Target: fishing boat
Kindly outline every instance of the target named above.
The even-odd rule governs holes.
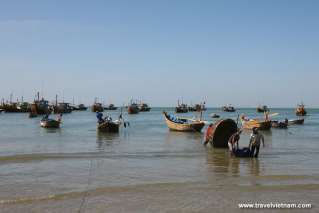
[[[288,125],[288,120],[286,121],[271,121],[272,128],[287,129]]]
[[[220,115],[216,114],[217,113],[214,113],[210,114],[210,117],[213,118],[220,118]]]
[[[138,104],[134,102],[130,102],[132,103],[127,107],[128,114],[138,114],[140,111]]]
[[[140,111],[143,112],[147,112],[151,110],[151,106],[150,108],[149,105],[145,103],[140,103],[139,108]]]
[[[20,112],[20,110],[18,108],[18,103],[16,102],[6,102],[8,103],[3,103],[1,107],[5,112],[9,113]]]
[[[74,111],[86,111],[88,107],[87,108],[84,104],[80,104],[76,106],[72,105],[74,106],[70,106],[73,112]]]
[[[258,128],[260,130],[269,130],[271,128],[272,124],[270,120],[266,119],[248,119],[246,116],[242,115],[241,117],[240,115],[241,124],[242,122],[242,127],[245,129],[249,129]]]
[[[296,115],[299,116],[304,116],[308,113],[307,112],[305,109],[304,103],[303,105],[302,103],[298,105],[295,111]]]
[[[57,120],[53,119],[51,119],[50,120],[49,115],[44,116],[41,120],[40,122],[40,126],[44,128],[60,128],[60,126],[62,118],[62,114],[60,114]]]
[[[0,109],[0,113],[4,111],[4,109]]]
[[[104,109],[101,103],[96,102],[92,105],[91,110],[93,112],[103,112],[104,110]]]
[[[257,108],[257,112],[261,113],[268,112],[269,112],[269,108],[265,105],[261,106],[258,106]]]
[[[37,94],[37,99],[35,99],[33,103],[32,103],[30,107],[30,111],[33,112],[38,115],[43,115],[50,114],[52,110],[49,105],[49,101],[45,100],[42,96],[42,99],[40,99],[39,92]]]
[[[180,103],[179,99],[178,102],[176,109],[175,107],[175,112],[178,113],[187,113],[189,110],[188,106],[186,104],[182,103]]]
[[[164,117],[167,125],[169,129],[175,131],[194,132],[200,132],[205,125],[205,122],[200,120],[196,120],[184,118],[179,118],[172,115],[170,115],[165,112],[163,112]]]
[[[205,106],[205,101],[204,103],[198,104],[196,104],[193,106],[188,107],[188,111],[193,112],[206,111],[207,109]]]
[[[61,102],[63,103],[59,103],[54,106],[53,105],[53,110],[55,114],[67,113],[71,113],[72,112],[72,108],[69,103]]]
[[[97,124],[97,127],[98,131],[102,132],[117,133],[119,132],[119,128],[121,124],[122,123],[118,120],[113,121],[111,120],[105,120],[104,122],[100,123]]]
[[[104,110],[117,110],[118,106],[117,108],[114,104],[110,104],[106,107],[104,107]]]
[[[236,110],[232,105],[228,104],[228,105],[222,107],[222,110],[226,112],[235,112]]]
[[[288,120],[288,125],[296,125],[294,124],[300,125],[304,124],[304,118],[300,118],[302,119],[292,119]]]

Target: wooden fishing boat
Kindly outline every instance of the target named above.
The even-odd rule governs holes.
[[[40,124],[41,127],[46,128],[60,128],[62,113],[57,120],[48,118],[48,116],[45,116],[45,117],[41,119]]]
[[[165,112],[163,112],[166,123],[169,129],[175,131],[196,132],[200,132],[205,125],[205,122],[200,120],[196,120],[180,118],[170,115]]]
[[[261,113],[268,112],[269,112],[269,108],[265,105],[263,106],[258,106],[257,108],[257,112]]]
[[[149,105],[145,103],[141,103],[139,106],[139,110],[142,112],[147,112],[151,110],[151,106],[150,108]]]
[[[300,125],[304,124],[304,119],[303,118],[301,119],[294,119],[288,120],[288,125],[296,125],[294,124]]]
[[[118,120],[113,121],[109,120],[104,121],[103,123],[97,124],[97,127],[98,131],[103,132],[113,133],[117,133],[119,132],[119,128],[121,124],[122,123]]]
[[[1,107],[5,112],[9,113],[13,113],[20,112],[20,110],[18,108],[18,103],[16,102],[10,102],[8,103],[3,103]]]
[[[179,105],[175,108],[175,112],[178,113],[187,113],[189,110],[187,106],[188,105],[181,103],[183,104],[177,104]]]
[[[132,103],[128,106],[127,110],[129,115],[130,114],[138,114],[140,111],[138,104],[134,103]]]
[[[223,111],[228,112],[234,112],[237,110],[231,105],[225,105],[227,106],[223,106],[222,109]]]
[[[288,126],[288,122],[276,121],[271,121],[272,128],[286,129]]]
[[[297,116],[304,116],[307,114],[307,110],[306,112],[305,108],[303,104],[299,104],[296,109],[295,112]]]
[[[200,103],[202,104],[196,104],[193,106],[188,107],[188,111],[193,112],[207,111],[206,110],[208,109],[205,107],[205,103]]]
[[[53,105],[53,110],[55,114],[67,113],[71,113],[72,111],[72,109],[69,103],[61,102],[63,103],[59,103],[54,106]]]
[[[71,106],[71,109],[74,111],[86,111],[88,107],[87,108],[84,104],[80,104],[76,106]]]
[[[114,107],[116,106],[114,104],[110,104],[106,107],[103,108],[106,110],[117,110],[118,107]]]
[[[260,130],[268,130],[270,129],[272,125],[270,120],[252,119],[247,119],[243,114],[240,118],[242,125],[243,128],[245,129],[249,129],[258,128]]]

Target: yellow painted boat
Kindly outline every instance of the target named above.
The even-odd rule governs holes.
[[[182,118],[175,117],[170,115],[165,112],[163,112],[166,123],[169,129],[175,131],[179,131],[192,132],[192,131],[196,132],[200,132],[205,125],[205,122],[200,120],[194,120],[190,119]]]
[[[270,129],[272,125],[270,120],[251,119],[247,119],[245,116],[241,116],[240,118],[242,125],[243,128],[245,129],[249,129],[258,128],[260,130],[268,130]]]

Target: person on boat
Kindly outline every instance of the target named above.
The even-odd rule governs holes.
[[[238,131],[231,136],[228,141],[228,146],[231,153],[234,153],[232,152],[236,149],[239,149],[239,145],[238,142],[240,139],[240,135],[242,131],[243,130],[240,130]]]
[[[98,113],[97,111],[96,116],[98,120],[99,125],[100,124],[104,122],[105,120],[103,118],[103,113],[99,112]]]
[[[263,143],[263,147],[265,147],[264,141],[264,137],[258,130],[258,128],[254,127],[253,130],[253,132],[250,137],[249,148],[250,146],[250,156],[253,157],[258,158],[258,157],[260,146],[261,141]]]
[[[60,122],[62,121],[62,118],[63,114],[61,112],[58,116],[57,121]]]
[[[211,124],[209,124],[208,128],[207,128],[205,136],[205,140],[204,145],[207,145],[208,141],[209,143],[212,138],[213,126],[212,122]]]

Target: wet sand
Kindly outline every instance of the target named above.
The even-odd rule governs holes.
[[[315,184],[287,185],[280,185],[264,186],[260,185],[248,186],[238,186],[234,187],[234,184],[224,185],[218,185],[211,183],[201,183],[187,182],[185,183],[167,183],[138,185],[123,187],[107,187],[89,191],[68,193],[53,196],[28,198],[19,200],[2,200],[1,208],[1,212],[50,212],[54,213],[67,212],[134,212],[138,213],[161,212],[235,212],[239,211],[244,212],[278,212],[278,209],[267,209],[245,210],[238,208],[238,203],[253,202],[261,202],[265,203],[269,202],[298,203],[313,203],[313,209],[294,209],[293,212],[318,212],[316,205],[319,201],[318,197],[319,185]]]

